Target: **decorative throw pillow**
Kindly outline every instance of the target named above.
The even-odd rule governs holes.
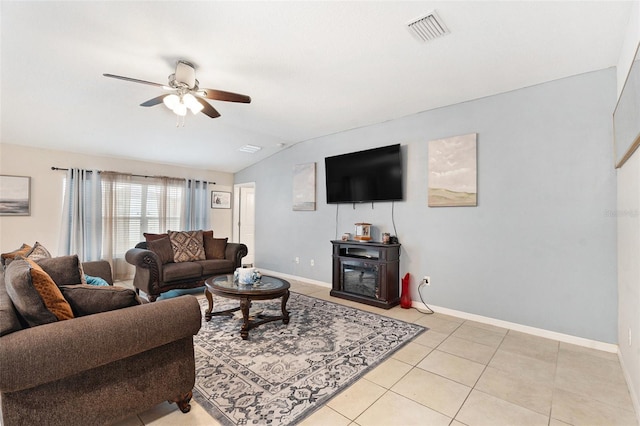
[[[225,254],[228,238],[211,238],[210,242],[205,241],[205,250],[207,259],[225,259]]]
[[[46,258],[50,258],[52,257],[48,250],[41,244],[38,242],[36,242],[31,250],[29,251],[25,257],[32,260],[37,260]]]
[[[12,260],[19,256],[25,257],[28,252],[32,249],[32,247],[28,245],[23,243],[21,247],[12,251],[13,252],[4,253],[0,255],[0,261],[3,266],[5,266],[7,261],[8,260]]]
[[[174,262],[174,255],[171,243],[168,237],[164,237],[156,240],[151,240],[147,242],[147,248],[157,254],[162,264],[170,263]]]
[[[23,327],[20,322],[17,312],[6,290],[6,283],[4,277],[5,271],[0,267],[0,336],[2,336],[21,330]]]
[[[39,259],[35,262],[49,275],[58,286],[67,285],[81,284],[84,273],[81,269],[81,263],[80,263],[77,255],[71,255],[67,256],[63,256]]]
[[[202,229],[197,231],[183,231],[179,232],[173,231],[168,231],[169,236],[174,256],[174,263],[200,260],[206,260],[203,243]]]
[[[134,306],[141,304],[140,300],[133,290],[120,287],[110,286],[105,287],[88,285],[70,285],[60,287],[62,293],[71,306],[76,316],[83,316]]]
[[[144,236],[147,243],[151,241],[157,240],[163,238],[168,237],[168,234],[166,233],[162,234],[144,233],[143,232],[143,236]]]
[[[103,278],[99,277],[90,276],[85,274],[85,280],[86,282],[84,284],[96,286],[109,286],[109,283],[105,280]]]
[[[7,291],[16,309],[30,327],[73,318],[74,316],[70,306],[51,277],[38,266],[32,259],[17,258],[8,266],[5,276]]]

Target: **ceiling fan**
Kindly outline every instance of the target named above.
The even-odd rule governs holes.
[[[220,113],[204,99],[244,103],[251,103],[251,98],[245,95],[213,89],[200,88],[199,83],[195,76],[195,66],[191,63],[184,60],[177,60],[175,73],[168,76],[168,85],[106,73],[103,76],[117,79],[160,87],[172,93],[163,94],[140,104],[145,107],[150,107],[163,103],[178,115],[178,120],[182,120],[184,126],[184,118],[188,110],[195,114],[202,112],[211,118],[219,117]]]

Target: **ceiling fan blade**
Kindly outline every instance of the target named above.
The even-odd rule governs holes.
[[[166,88],[170,89],[165,85],[148,81],[137,79],[121,76],[105,73],[104,72],[103,76],[122,80],[127,81],[144,84],[151,85],[153,86]]]
[[[211,118],[216,118],[220,116],[220,113],[212,106],[206,101],[203,99],[196,97],[196,99],[199,103],[203,105],[204,109],[203,107],[202,113],[203,113]]]
[[[140,104],[140,106],[147,107],[149,107],[157,105],[163,102],[163,100],[166,96],[170,96],[167,94],[159,96],[158,96]]]
[[[247,103],[251,103],[251,98],[248,96],[240,94],[229,92],[211,89],[200,89],[200,91],[204,92],[204,97],[214,100],[234,102]]]

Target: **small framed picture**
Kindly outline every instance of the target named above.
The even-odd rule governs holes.
[[[218,208],[219,209],[227,209],[231,208],[231,192],[215,191],[211,191],[211,208],[214,209]]]
[[[30,216],[30,177],[20,176],[16,176],[0,175],[0,216]]]

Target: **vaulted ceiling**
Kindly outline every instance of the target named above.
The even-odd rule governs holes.
[[[632,5],[631,1],[550,1],[528,2],[489,1],[255,2],[226,1],[114,2],[4,1],[0,2],[1,26],[1,142],[234,172],[299,142],[428,110],[616,65]],[[176,127],[176,116],[162,104],[147,109],[138,105],[163,93],[161,88],[106,78],[104,72],[165,84],[178,58],[194,62],[200,86],[246,94],[253,98],[250,104],[210,101],[222,116],[216,119],[188,114],[183,127]],[[417,41],[407,29],[407,24],[435,10],[451,33],[428,42]],[[247,143],[264,148],[253,155],[237,150]]]

